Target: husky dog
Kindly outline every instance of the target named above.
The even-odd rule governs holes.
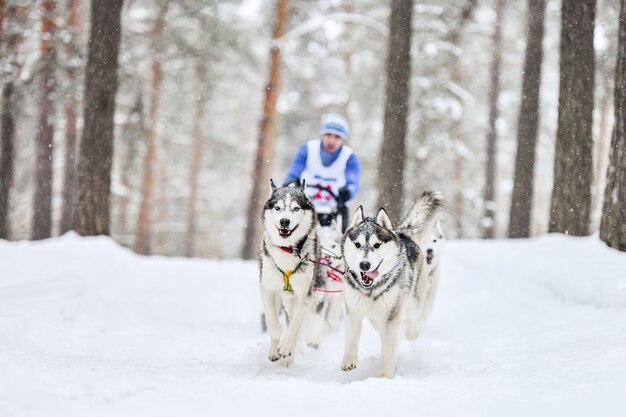
[[[300,187],[278,187],[270,180],[271,194],[264,206],[263,217],[264,232],[260,256],[260,289],[268,334],[270,338],[269,360],[274,361],[284,358],[287,365],[293,362],[293,354],[302,324],[311,309],[322,310],[314,305],[313,289],[324,284],[315,281],[319,274],[318,264],[308,262],[309,259],[319,259],[319,251],[316,230],[316,215],[313,205],[306,195],[304,182]],[[286,311],[288,324],[285,333],[281,335],[279,316],[281,305]]]
[[[422,245],[426,255],[426,269],[430,272],[437,269],[442,251],[445,245],[445,236],[442,230],[441,225],[439,220],[437,220],[431,231],[426,237]]]
[[[445,236],[441,228],[439,220],[434,224],[429,230],[422,242],[421,246],[425,254],[425,272],[423,277],[418,284],[419,288],[417,292],[424,295],[419,307],[419,313],[417,317],[407,317],[406,337],[410,340],[415,340],[418,336],[425,323],[432,311],[439,282],[439,264],[443,248],[445,244]]]
[[[417,293],[420,289],[419,282],[425,274],[425,257],[419,245],[434,220],[442,205],[441,193],[427,192],[417,201],[402,224],[395,230],[386,212],[382,207],[375,217],[364,217],[362,206],[358,208],[344,237],[342,245],[346,265],[345,284],[346,327],[346,344],[341,368],[346,371],[356,368],[358,346],[363,318],[368,317],[380,335],[382,343],[380,377],[393,377],[395,373],[395,365],[399,326],[403,318],[416,316],[419,312],[419,307],[423,294]]]

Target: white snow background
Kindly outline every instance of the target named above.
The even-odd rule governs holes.
[[[317,351],[300,342],[291,368],[267,361],[268,337],[261,332],[257,266],[255,262],[195,260],[137,256],[105,237],[83,238],[71,234],[39,242],[0,242],[0,416],[319,416],[324,415],[359,416],[626,416],[626,254],[607,248],[597,237],[576,238],[550,234],[536,239],[449,242],[443,257],[441,282],[434,311],[425,331],[416,342],[401,341],[396,378],[377,379],[380,345],[376,332],[366,323],[361,339],[358,368],[348,373],[339,370],[343,349],[343,330],[326,335]]]

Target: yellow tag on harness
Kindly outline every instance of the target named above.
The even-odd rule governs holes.
[[[290,284],[290,277],[293,273],[295,271],[285,271],[284,273],[283,271],[284,286],[283,290],[291,292],[292,290],[292,288]]]

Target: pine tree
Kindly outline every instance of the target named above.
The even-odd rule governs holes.
[[[390,18],[390,30],[386,66],[386,84],[383,139],[379,156],[378,173],[378,206],[385,208],[393,222],[398,222],[402,216],[404,197],[404,171],[406,155],[405,145],[407,130],[407,120],[409,112],[409,82],[411,70],[411,57],[410,53],[411,41],[413,0],[393,0]]]
[[[487,139],[487,152],[484,195],[484,214],[483,221],[485,222],[483,238],[493,238],[495,234],[496,188],[497,138],[497,129],[496,124],[499,112],[498,107],[498,99],[500,92],[501,55],[502,27],[504,0],[497,0],[495,8],[496,15],[495,20],[495,26],[492,38],[493,47],[492,62],[490,72],[491,83],[489,97],[489,117]]]
[[[541,82],[541,70],[543,55],[542,43],[543,39],[544,25],[545,0],[528,0],[527,27],[527,41],[522,86],[522,97],[518,125],[518,141],[515,164],[514,182],[510,212],[508,235],[513,238],[530,236],[533,194],[535,156],[539,119],[539,94]]]
[[[268,81],[265,88],[265,94],[262,117],[260,125],[257,149],[253,174],[251,194],[247,213],[244,243],[242,254],[243,259],[252,259],[256,257],[261,237],[261,215],[264,202],[262,196],[266,195],[267,186],[271,169],[271,161],[274,155],[276,127],[276,105],[278,97],[280,84],[280,71],[281,57],[280,48],[277,42],[284,36],[287,20],[288,0],[277,0],[276,14],[270,52]]]
[[[136,225],[136,231],[134,247],[135,252],[146,255],[150,253],[150,234],[152,222],[151,210],[153,202],[154,176],[154,168],[156,157],[157,121],[163,73],[161,60],[163,59],[161,48],[162,33],[165,27],[165,18],[168,8],[167,2],[159,2],[159,9],[157,18],[152,31],[153,53],[151,72],[149,122],[149,126],[146,133],[146,148],[143,160],[143,173],[140,203]]]
[[[77,121],[78,117],[77,112],[78,103],[77,94],[77,83],[79,68],[69,63],[66,69],[69,87],[69,96],[66,98],[67,102],[65,106],[65,123],[66,127],[65,136],[65,159],[62,199],[63,201],[60,228],[61,233],[71,230],[73,226],[73,219],[75,187],[77,144]],[[69,13],[67,30],[70,35],[70,39],[66,46],[66,51],[68,60],[75,59],[79,54],[78,49],[78,36],[81,30],[80,13],[81,0],[69,0],[67,7]]]
[[[590,234],[590,223],[592,160],[592,123],[595,59],[593,43],[594,34],[595,0],[564,0],[562,4],[561,19],[560,76],[559,103],[557,137],[555,155],[554,180],[551,204],[549,231],[581,236]]]
[[[615,106],[615,125],[611,143],[610,161],[607,171],[607,183],[605,191],[600,230],[600,239],[604,241],[610,246],[626,252],[626,4],[625,0],[621,0],[621,6],[619,20],[618,55],[616,69],[614,102]]]
[[[110,218],[111,171],[112,167],[115,99],[118,83],[117,68],[121,31],[121,18],[122,0],[91,0],[91,24],[85,80],[84,112],[84,127],[82,135],[77,172],[77,204],[74,223],[75,229],[81,235],[108,235]]]
[[[32,239],[44,239],[52,236],[52,211],[51,202],[52,198],[53,156],[54,114],[55,110],[54,97],[56,86],[55,71],[57,55],[54,39],[56,29],[55,18],[56,0],[44,0],[41,6],[41,40],[40,44],[41,60],[41,66],[39,76],[39,117],[36,141],[36,157],[35,178],[36,182],[32,222]]]

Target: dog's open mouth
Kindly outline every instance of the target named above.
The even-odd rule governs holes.
[[[373,283],[375,278],[377,278],[379,274],[379,270],[375,270],[373,271],[366,272],[362,272],[360,273],[361,279],[361,283],[365,288],[369,288]]]
[[[381,260],[374,270],[370,271],[361,271],[360,274],[361,279],[361,283],[363,287],[368,288],[372,285],[374,281],[380,274],[378,270],[383,261],[383,259],[381,259]]]
[[[426,257],[427,264],[429,265],[431,264],[434,257],[434,255],[432,254],[427,254]]]
[[[293,232],[298,226],[296,225],[297,226],[292,229],[282,228],[278,228],[279,234],[280,236],[285,238],[290,236]]]

